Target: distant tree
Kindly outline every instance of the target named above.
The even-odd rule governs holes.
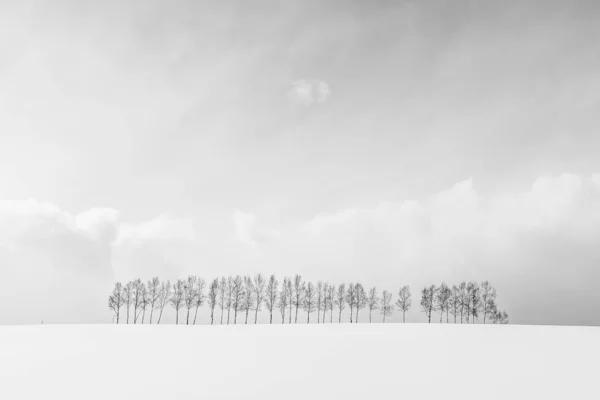
[[[197,317],[198,309],[203,306],[206,301],[206,296],[204,292],[206,285],[205,279],[199,277],[196,281],[196,285],[195,290],[196,294],[195,303],[195,312],[194,316],[193,325],[195,325]],[[212,318],[212,313],[215,309],[211,310],[211,320]]]
[[[133,291],[132,295],[134,308],[134,324],[136,324],[139,317],[141,313],[141,309],[143,302],[143,289],[144,285],[138,277],[133,283]]]
[[[290,325],[292,321],[292,313],[293,301],[292,301],[294,296],[293,295],[294,291],[293,290],[293,283],[292,278],[288,278],[287,284],[286,286],[288,302],[289,309],[288,322]]]
[[[377,295],[377,291],[376,287],[372,287],[369,291],[368,299],[367,300],[367,304],[369,311],[369,323],[373,322],[372,321],[372,311],[377,310],[379,307],[379,303],[380,299]]]
[[[123,302],[126,307],[126,323],[129,324],[130,307],[132,302],[133,294],[133,282],[129,281],[125,286],[123,290]]]
[[[158,277],[154,277],[152,280],[148,281],[147,285],[148,289],[149,304],[150,310],[150,316],[149,323],[152,324],[153,316],[153,312],[156,307],[159,300],[160,292],[160,281]]]
[[[310,314],[314,312],[316,308],[316,288],[310,281],[306,286],[305,292],[302,301],[303,301],[302,306],[303,310],[307,312],[307,323],[310,323]]]
[[[234,285],[234,280],[231,276],[227,278],[226,295],[226,304],[228,312],[227,315],[227,324],[231,323],[230,322],[230,315],[231,309],[233,305],[233,299],[234,293],[233,295]]]
[[[219,283],[218,294],[218,304],[221,310],[221,314],[220,323],[222,326],[223,322],[224,310],[227,305],[226,297],[227,287],[227,281],[225,277],[224,276],[220,279]]]
[[[288,286],[289,282],[289,278],[285,277],[278,297],[277,308],[278,306],[282,319],[282,324],[286,323],[285,322],[285,316],[286,310],[290,302]],[[291,308],[290,311],[291,314]]]
[[[261,310],[262,305],[265,299],[265,291],[266,281],[263,275],[260,273],[254,276],[253,284],[254,288],[254,295],[255,325],[257,322],[258,314]]]
[[[467,285],[464,281],[459,284],[460,300],[460,322],[462,325],[467,309],[467,308],[469,297],[467,291]]]
[[[115,314],[116,319],[116,323],[119,324],[120,313],[120,309],[122,308],[124,301],[123,290],[123,286],[120,282],[116,282],[114,289],[109,297],[108,304],[109,309]]]
[[[179,311],[184,305],[185,294],[185,290],[186,282],[180,279],[173,285],[173,288],[169,302],[174,309],[176,313],[176,324],[178,324],[178,317]]]
[[[245,311],[245,324],[247,324],[248,320],[249,311],[252,309],[255,302],[254,293],[254,287],[252,279],[250,276],[245,276],[243,281],[244,283],[244,287],[242,295],[242,304],[241,306],[243,311]]]
[[[196,282],[197,284],[197,277],[191,274],[184,283],[184,304],[187,310],[186,325],[189,325],[190,310],[195,306],[197,297],[198,296]]]
[[[349,320],[351,324],[353,321],[353,312],[356,300],[355,295],[356,295],[354,283],[350,283],[346,291],[345,296],[345,300],[348,305],[349,305],[350,311],[350,312]]]
[[[142,291],[141,297],[142,295],[141,301],[141,305],[140,307],[142,311],[142,322],[140,323],[144,324],[145,318],[145,314],[147,309],[150,304],[150,300],[148,290],[146,286],[142,282],[142,286],[141,293]]]
[[[444,322],[443,321],[444,312],[446,312],[447,320],[448,323],[448,316],[449,304],[452,293],[450,288],[443,281],[435,295],[434,302],[434,306],[440,313],[440,323]]]
[[[459,286],[453,285],[452,290],[452,292],[449,303],[449,310],[451,315],[453,315],[455,324],[460,313],[461,303],[461,295]]]
[[[160,288],[159,293],[158,302],[156,307],[159,312],[158,325],[160,323],[164,309],[169,302],[170,302],[172,289],[170,281],[162,282]]]
[[[380,312],[382,314],[383,318],[383,323],[385,323],[386,317],[387,316],[391,316],[391,315],[393,311],[392,298],[392,294],[384,290],[382,294]]]
[[[399,297],[396,303],[396,307],[402,312],[403,319],[403,323],[405,323],[405,316],[406,312],[408,312],[412,305],[412,301],[410,287],[409,285],[405,285],[399,289],[398,297]]]
[[[244,303],[243,304],[244,296],[244,283],[243,279],[240,275],[236,275],[236,276],[232,281],[232,301],[231,306],[234,312],[234,324],[237,324],[237,316],[238,312],[242,311]]]
[[[211,311],[211,326],[214,322],[214,312],[216,307],[219,303],[219,278],[215,278],[210,284],[207,299],[207,301]]]
[[[317,323],[320,323],[321,319],[320,317],[323,310],[324,300],[323,292],[324,288],[324,284],[322,281],[318,281],[316,287],[316,309],[318,314],[317,317]]]
[[[334,300],[335,305],[338,307],[339,311],[339,323],[341,323],[342,312],[345,307],[346,301],[346,292],[345,283],[344,285],[343,283],[338,286],[336,296]]]
[[[273,310],[277,307],[278,291],[278,287],[279,283],[274,274],[272,274],[269,278],[265,291],[265,303],[266,307],[269,312],[269,324],[272,324],[273,316]]]
[[[368,297],[366,292],[363,287],[362,284],[358,283],[355,286],[355,297],[356,318],[355,322],[358,323],[359,321],[359,311],[367,306],[368,301]]]
[[[327,289],[326,302],[328,310],[329,308],[330,314],[330,323],[333,323],[333,312],[335,304],[335,297],[336,289],[335,285],[329,285]]]
[[[481,309],[483,317],[483,322],[485,325],[487,316],[491,316],[495,308],[496,293],[496,289],[488,282],[490,281],[485,281],[481,283]]]
[[[509,323],[507,311],[500,311],[496,309],[495,308],[491,316],[493,323],[494,324],[507,324]]]
[[[302,306],[304,299],[303,299],[306,288],[306,284],[302,280],[301,275],[295,275],[293,283],[293,291],[294,289],[292,301],[295,308],[295,323],[297,323],[298,309]]]
[[[467,307],[468,312],[467,315],[467,320],[469,320],[469,314],[472,318],[472,323],[474,324],[476,319],[479,315],[479,313],[482,307],[480,287],[476,282],[470,282],[467,286],[467,290],[469,297]]]
[[[435,309],[435,297],[438,290],[435,285],[433,285],[424,288],[421,293],[422,294],[421,303],[421,308],[428,318],[428,322],[430,323],[432,314]]]

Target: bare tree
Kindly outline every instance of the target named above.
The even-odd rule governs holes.
[[[245,323],[247,325],[249,312],[253,307],[255,301],[254,294],[254,287],[253,282],[250,276],[245,276],[243,280],[244,282],[244,286],[242,296],[242,304],[241,306],[243,311],[245,311]]]
[[[265,291],[265,304],[269,313],[269,324],[272,324],[273,316],[273,310],[277,307],[278,291],[278,287],[279,283],[274,274],[272,274],[269,278]]]
[[[170,281],[162,283],[160,287],[158,301],[157,305],[157,309],[160,310],[159,314],[158,323],[159,325],[161,320],[164,309],[169,302],[170,302],[172,289]]]
[[[240,275],[236,275],[236,277],[232,279],[232,297],[231,306],[234,312],[234,324],[237,324],[237,313],[243,310],[244,281]]]
[[[307,313],[307,323],[310,323],[310,314],[315,311],[316,305],[316,299],[315,301],[316,294],[316,290],[314,285],[310,281],[306,286],[306,287],[302,301],[302,307]]]
[[[372,313],[373,311],[378,309],[379,307],[379,303],[380,299],[377,295],[377,291],[376,287],[372,287],[369,291],[368,299],[367,300],[367,304],[369,311],[369,323],[373,322],[372,321]]]
[[[448,323],[448,314],[449,304],[450,298],[452,293],[449,287],[443,282],[442,282],[435,295],[434,301],[435,305],[434,306],[440,313],[440,323],[444,322],[443,321],[444,312],[446,312],[447,320]]]
[[[215,309],[218,304],[219,300],[219,278],[215,278],[211,283],[209,289],[207,299],[211,312],[211,325],[215,324],[214,323],[214,313]]]
[[[338,287],[337,293],[334,301],[339,310],[339,323],[341,323],[342,312],[345,307],[346,301],[346,291],[345,284],[341,283]]]
[[[293,295],[294,291],[293,290],[293,285],[292,278],[286,278],[288,279],[286,287],[288,300],[289,312],[288,319],[289,319],[288,323],[291,324],[292,319]]]
[[[428,318],[428,322],[430,323],[432,314],[435,309],[435,297],[438,290],[435,285],[431,285],[431,286],[424,288],[421,293],[422,294],[421,303],[421,308]]]
[[[386,317],[387,316],[391,316],[391,315],[393,311],[392,298],[392,294],[384,290],[382,294],[380,312],[382,314],[383,318],[383,323],[385,323]]]
[[[255,275],[253,283],[254,288],[254,292],[255,308],[254,307],[255,313],[255,324],[257,323],[258,313],[260,310],[265,298],[265,291],[266,281],[263,275],[259,273],[259,274]]]
[[[363,284],[357,283],[355,286],[355,299],[356,317],[356,321],[354,322],[358,323],[359,319],[359,311],[364,308],[365,308],[368,302],[368,298],[367,294],[362,285]]]
[[[453,285],[452,289],[452,293],[450,298],[449,305],[450,314],[453,315],[454,321],[455,325],[457,321],[457,317],[460,315],[461,303],[461,295],[459,286]]]
[[[494,308],[491,318],[493,322],[493,324],[507,324],[509,323],[507,311],[500,311]]]
[[[467,286],[467,291],[469,295],[467,307],[468,311],[467,318],[468,321],[469,315],[473,318],[471,320],[474,325],[476,319],[479,315],[479,313],[482,307],[480,287],[476,282],[470,282]]]
[[[226,304],[228,312],[227,315],[227,324],[231,323],[230,322],[230,312],[233,305],[233,298],[234,284],[234,280],[231,276],[227,278],[226,295]]]
[[[328,287],[326,299],[327,307],[329,309],[330,313],[330,323],[333,323],[333,312],[335,304],[335,299],[336,289],[335,285],[329,285]]]
[[[146,309],[147,309],[150,303],[150,300],[148,290],[146,286],[142,282],[142,286],[141,293],[142,291],[141,298],[141,303],[140,307],[142,311],[142,324],[144,324],[145,318]]]
[[[187,279],[184,284],[184,303],[187,310],[186,325],[189,325],[189,317],[191,308],[196,304],[196,299],[198,295],[196,288],[197,277],[193,275],[189,275]]]
[[[495,307],[496,293],[496,289],[487,281],[481,282],[481,309],[483,317],[483,323],[486,324],[486,318],[488,315],[491,316]]]
[[[224,276],[220,279],[219,283],[218,294],[219,303],[218,304],[221,310],[221,314],[220,323],[222,326],[223,322],[224,310],[227,304],[226,299],[227,285],[227,281],[225,277]]]
[[[320,320],[321,311],[323,311],[324,298],[323,294],[324,284],[322,281],[318,281],[316,287],[316,307],[318,315],[317,316],[317,323],[320,323],[321,318]]]
[[[116,319],[116,323],[119,324],[120,313],[120,309],[122,308],[124,300],[123,291],[123,286],[120,282],[116,282],[114,289],[109,297],[108,304],[109,309],[115,314]]]
[[[153,280],[148,281],[147,285],[148,289],[149,305],[150,309],[150,318],[149,323],[152,324],[153,316],[153,312],[158,302],[160,293],[160,282],[158,276],[151,279]]]
[[[129,324],[130,307],[132,302],[133,294],[133,282],[129,281],[125,286],[123,290],[123,302],[126,307],[126,323]]]
[[[459,284],[460,300],[460,321],[462,325],[464,317],[464,316],[467,309],[468,301],[469,297],[467,291],[467,285],[464,281]]]
[[[193,325],[195,325],[197,317],[198,309],[203,306],[206,300],[206,296],[204,292],[206,284],[205,280],[202,278],[197,278],[195,290],[196,294],[195,303],[195,311]],[[211,320],[212,318],[212,309],[211,311]]]
[[[302,280],[301,275],[295,275],[293,282],[293,295],[292,302],[295,309],[295,323],[297,323],[298,313],[298,309],[302,306],[304,293],[306,288],[306,284]]]
[[[134,308],[134,324],[136,324],[139,317],[141,313],[141,309],[143,301],[143,288],[144,286],[141,280],[138,277],[133,283],[133,291],[132,296]]]
[[[346,303],[349,305],[350,311],[350,323],[354,322],[353,321],[353,312],[356,300],[355,293],[356,295],[354,284],[350,283],[346,291],[345,298]]]
[[[279,293],[278,301],[277,305],[280,311],[282,319],[282,324],[286,323],[285,322],[285,313],[288,306],[290,302],[288,286],[289,282],[289,278],[285,277],[283,282],[281,290]],[[291,308],[290,311],[291,314]]]
[[[177,280],[175,284],[174,283],[173,288],[169,302],[174,309],[176,313],[176,324],[178,324],[178,319],[179,311],[184,305],[185,294],[185,290],[186,282],[182,280]]]
[[[410,287],[409,285],[404,285],[406,286],[401,287],[398,294],[399,297],[396,303],[397,308],[402,312],[403,319],[403,323],[405,323],[405,316],[406,312],[408,312],[412,305],[412,301]]]

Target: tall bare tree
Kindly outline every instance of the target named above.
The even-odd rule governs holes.
[[[430,323],[432,314],[435,309],[435,297],[438,290],[435,285],[431,285],[424,288],[421,293],[422,297],[421,298],[421,308],[428,318],[428,322]]]
[[[481,309],[483,317],[483,323],[486,324],[486,317],[491,316],[493,311],[495,307],[496,294],[496,290],[487,280],[481,283]]]
[[[392,298],[392,294],[384,290],[382,293],[380,312],[382,314],[383,318],[383,324],[384,322],[385,324],[386,316],[391,316],[391,315],[393,311]]]
[[[172,292],[172,287],[170,281],[167,280],[166,282],[162,282],[160,287],[158,301],[156,306],[159,311],[159,316],[157,324],[160,324],[163,312],[166,306],[170,301]]]
[[[379,302],[380,300],[377,294],[377,290],[376,287],[372,287],[369,291],[367,302],[367,304],[369,311],[369,323],[373,322],[372,321],[372,313],[373,311],[378,309],[379,307]]]
[[[176,324],[178,324],[178,319],[179,311],[184,305],[185,294],[185,290],[186,282],[180,279],[173,285],[173,288],[169,302],[174,309],[176,313]]]
[[[208,304],[210,308],[211,314],[210,313],[211,321],[211,325],[215,324],[214,323],[214,313],[215,309],[219,302],[219,278],[215,278],[211,283],[209,289],[207,299]]]
[[[237,313],[243,310],[244,286],[244,280],[240,275],[236,275],[236,276],[232,281],[232,299],[231,306],[234,312],[234,324],[237,324]]]
[[[469,295],[467,306],[468,313],[467,314],[467,321],[469,321],[469,315],[473,324],[478,317],[482,306],[481,301],[481,294],[479,285],[475,282],[470,282],[467,286],[467,292]]]
[[[357,283],[355,286],[355,299],[356,317],[356,321],[354,322],[358,323],[359,321],[359,311],[364,308],[365,308],[368,302],[368,298],[367,294],[362,285],[363,284]]]
[[[316,288],[310,281],[306,286],[305,292],[302,301],[302,307],[307,313],[307,323],[310,323],[310,314],[315,311],[316,305]]]
[[[243,282],[244,280],[244,287],[242,295],[242,310],[245,311],[245,323],[247,325],[249,312],[253,307],[255,303],[254,291],[254,287],[252,279],[250,276],[245,276]]]
[[[449,304],[452,293],[450,288],[443,282],[442,282],[435,295],[434,302],[434,306],[440,313],[440,323],[444,322],[443,321],[444,312],[446,312],[447,320],[448,323],[448,314]]]
[[[316,287],[316,301],[317,319],[317,323],[320,323],[321,319],[320,317],[321,315],[321,311],[323,311],[324,298],[323,294],[324,284],[322,281],[318,281]]]
[[[147,309],[150,304],[149,292],[148,291],[147,287],[142,282],[142,286],[141,293],[142,291],[141,297],[142,295],[141,302],[142,318],[142,322],[140,323],[144,324],[145,318],[145,314]]]
[[[266,307],[269,312],[269,324],[272,324],[273,316],[273,310],[277,307],[278,291],[278,287],[279,283],[274,274],[272,274],[269,278],[265,291],[265,303]]]
[[[158,302],[160,293],[160,281],[158,277],[154,277],[152,280],[148,281],[147,285],[148,289],[149,304],[150,310],[150,316],[149,323],[152,324],[153,316],[153,312]]]
[[[230,315],[231,309],[233,305],[234,287],[234,278],[230,276],[227,278],[226,295],[226,304],[228,312],[227,315],[227,324],[231,323],[230,322]]]
[[[462,324],[466,313],[469,300],[469,296],[467,292],[467,285],[464,281],[459,284],[460,298],[460,323]],[[468,318],[467,321],[468,323]]]
[[[186,325],[189,325],[190,310],[195,306],[197,297],[198,296],[196,284],[197,280],[197,277],[193,275],[189,275],[187,279],[184,284],[184,303],[187,310]]]
[[[132,302],[133,294],[133,282],[129,281],[125,286],[123,290],[123,302],[126,307],[126,323],[129,324],[130,307]]]
[[[223,322],[224,310],[227,304],[226,300],[227,282],[226,278],[224,276],[220,279],[219,283],[218,294],[219,303],[218,304],[221,310],[221,314],[220,323],[222,326]]]
[[[346,290],[345,283],[344,285],[343,283],[338,286],[335,299],[334,301],[339,310],[339,319],[338,323],[342,323],[341,322],[342,313],[345,307],[346,303]]]
[[[302,307],[304,294],[306,287],[305,283],[300,275],[295,275],[293,282],[293,295],[292,302],[295,309],[295,323],[297,323],[298,313],[299,308]]]
[[[121,282],[116,282],[113,291],[109,297],[108,304],[109,309],[115,314],[116,319],[116,323],[119,324],[120,314],[120,309],[122,308],[124,300],[123,291],[123,286]]]
[[[133,283],[133,291],[132,296],[134,308],[134,324],[136,324],[139,317],[141,313],[141,309],[143,301],[143,288],[144,286],[141,280],[138,277]]]
[[[351,324],[353,321],[353,312],[356,300],[355,294],[356,295],[354,283],[350,283],[347,288],[345,296],[345,300],[348,305],[350,309],[350,313],[349,318]]]
[[[195,289],[196,293],[195,304],[195,311],[193,324],[195,326],[197,317],[198,309],[203,306],[206,301],[206,295],[204,294],[205,286],[206,288],[206,283],[204,279],[199,277],[196,281],[196,285]]]
[[[405,323],[405,315],[410,309],[412,305],[412,301],[410,287],[409,285],[405,285],[399,289],[398,295],[398,299],[396,303],[397,308],[402,312],[403,319],[403,323]]]
[[[288,304],[289,308],[288,319],[288,323],[291,324],[292,320],[292,314],[293,300],[292,302],[294,292],[293,289],[293,283],[292,278],[288,278],[287,282],[287,286],[286,284],[285,287],[287,291]]]
[[[285,316],[286,310],[290,303],[289,292],[288,288],[289,278],[285,277],[282,286],[278,299],[277,306],[279,308],[282,319],[282,324],[286,323],[285,322]],[[291,308],[290,313],[291,315]]]
[[[254,323],[257,324],[258,314],[261,310],[262,305],[265,299],[265,291],[266,281],[263,275],[260,273],[254,276],[253,284],[254,288],[254,298],[255,304],[254,302],[255,318]]]
[[[461,302],[461,295],[459,286],[453,285],[452,289],[452,293],[450,298],[449,305],[450,314],[453,315],[455,325],[457,322],[457,318],[460,314]]]
[[[330,323],[333,323],[333,312],[335,304],[336,292],[336,286],[334,285],[329,285],[327,290],[327,294],[326,298],[327,308],[329,309],[330,313]]]

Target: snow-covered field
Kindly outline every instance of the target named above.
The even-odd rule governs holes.
[[[595,399],[600,395],[598,380],[600,353],[600,329],[588,327],[495,326],[487,325],[364,324],[199,326],[115,325],[12,326],[0,327],[0,399],[59,399],[63,400],[120,399],[168,400],[175,399],[481,399]]]

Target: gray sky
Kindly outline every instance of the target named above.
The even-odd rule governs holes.
[[[515,323],[599,324],[600,226],[600,5],[595,1],[430,1],[323,1],[235,2],[183,0],[53,1],[0,0],[0,323],[87,322],[110,320],[105,298],[114,280],[156,276],[172,280],[194,272],[209,279],[217,275],[275,273],[280,277],[299,272],[309,280],[355,281],[395,292],[401,285],[411,284],[415,298],[411,321],[425,320],[417,308],[419,288],[429,283],[490,279],[498,289],[500,302]]]

